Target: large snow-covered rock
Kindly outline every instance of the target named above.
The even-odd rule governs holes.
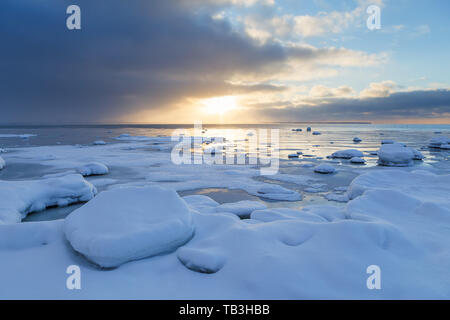
[[[97,162],[93,162],[84,165],[77,168],[77,170],[81,175],[85,176],[98,175],[102,175],[106,174],[110,171],[109,170],[107,166],[101,163]]]
[[[17,223],[29,213],[34,212],[41,211],[50,206],[65,206],[72,203],[88,201],[93,198],[97,191],[95,187],[78,174],[73,174],[60,177],[28,181],[0,181],[0,223]]]
[[[346,150],[342,150],[334,152],[331,156],[333,158],[352,159],[350,158],[357,157],[362,157],[364,156],[362,152],[358,150],[354,149],[348,149]]]
[[[0,170],[2,170],[6,165],[6,164],[5,160],[1,157],[0,158]]]
[[[324,174],[328,174],[333,173],[337,170],[332,166],[330,164],[322,163],[314,168],[314,171],[318,173]]]
[[[192,237],[194,230],[191,213],[185,201],[181,199],[175,191],[161,188],[156,186],[149,187],[138,187],[118,188],[102,192],[95,198],[82,207],[71,213],[65,220],[64,231],[67,239],[75,250],[102,267],[116,267],[126,262],[173,251],[188,241]]]
[[[383,144],[378,152],[378,164],[385,166],[395,166],[399,167],[406,166],[410,166],[413,164],[413,160],[422,160],[423,156],[420,152],[412,148],[407,147],[402,144],[396,143],[391,144]]]

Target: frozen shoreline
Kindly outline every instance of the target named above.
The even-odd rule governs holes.
[[[125,191],[146,186],[163,187],[181,192],[217,188],[246,192],[257,201],[222,205],[205,196],[185,196],[196,231],[192,239],[173,248],[170,253],[146,258],[137,256],[136,260],[122,250],[121,256],[131,260],[112,270],[103,271],[72,249],[64,234],[63,220],[0,224],[0,298],[87,299],[111,298],[138,299],[312,299],[323,298],[378,299],[434,298],[449,299],[450,229],[450,169],[447,158],[426,165],[414,162],[410,167],[397,168],[354,165],[347,161],[306,157],[298,160],[283,160],[278,175],[261,178],[257,169],[246,166],[176,166],[171,163],[169,150],[173,144],[166,139],[140,138],[112,144],[81,146],[45,146],[8,149],[2,156],[6,163],[4,171],[20,166],[40,166],[40,178],[48,181],[76,173],[76,169],[94,163],[104,164],[110,170],[94,171],[107,175],[84,178],[103,192],[111,189],[120,200],[122,187],[124,192],[122,202],[126,205]],[[379,265],[383,273],[383,289],[379,291],[366,289],[366,267],[374,264]],[[82,272],[82,290],[65,289],[66,267],[73,264],[80,265]],[[314,165],[327,162],[337,169],[336,173],[325,175],[314,173]],[[310,194],[322,199],[321,205],[306,206],[302,203]],[[327,198],[341,200],[346,198],[348,202],[341,206]],[[151,208],[147,205],[139,205],[139,197],[132,202],[138,204],[136,208]],[[151,145],[156,142],[160,151],[156,151]],[[104,216],[97,224],[107,220],[108,214]],[[241,221],[238,216],[251,217]]]

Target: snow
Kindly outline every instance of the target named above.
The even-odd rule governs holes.
[[[350,158],[357,157],[362,157],[364,156],[362,152],[358,150],[354,149],[348,149],[346,150],[342,150],[334,152],[331,156],[333,158],[352,159]]]
[[[96,140],[98,141],[94,141],[93,144],[94,145],[106,145],[106,142],[102,140]]]
[[[0,156],[0,170],[2,170],[6,165],[6,163],[4,159]]]
[[[81,175],[85,176],[98,175],[102,175],[106,174],[110,171],[109,170],[107,166],[101,163],[97,162],[93,162],[84,165],[77,168],[77,170]]]
[[[255,201],[245,200],[233,203],[225,203],[220,205],[215,208],[216,212],[227,212],[232,213],[240,217],[241,218],[249,217],[252,212],[256,210],[266,209],[267,207],[266,205],[261,202]]]
[[[328,164],[324,163],[322,163],[314,168],[314,172],[320,173],[322,174],[326,174],[333,173],[337,170],[334,167]]]
[[[354,137],[353,140],[353,142],[358,143],[362,141],[363,140],[358,137]]]
[[[41,211],[50,206],[66,206],[72,203],[90,201],[97,192],[94,186],[85,180],[78,174],[70,174],[60,177],[26,181],[0,181],[0,224],[5,223],[19,223],[28,213]]]
[[[226,261],[226,257],[214,250],[209,249],[196,249],[184,247],[180,247],[177,252],[177,257],[184,266],[193,271],[204,273],[216,273],[225,265]]]
[[[394,166],[398,167],[405,166],[409,166],[413,165],[413,160],[420,156],[415,152],[414,152],[412,148],[405,147],[404,145],[396,143],[391,144],[383,144],[378,152],[378,164],[385,166]]]
[[[359,157],[354,157],[350,159],[351,164],[352,163],[359,164],[364,164],[365,162],[365,160]]]
[[[64,228],[65,236],[75,250],[83,254],[86,258],[102,267],[116,267],[126,262],[173,251],[191,239],[194,231],[191,214],[186,203],[173,191],[154,186],[139,188],[135,187],[119,188],[102,192],[95,198],[82,207],[74,211],[65,219]]]

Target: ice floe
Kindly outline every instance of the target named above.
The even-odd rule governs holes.
[[[64,176],[53,178],[25,181],[0,181],[0,223],[19,223],[28,213],[41,211],[48,207],[55,206],[66,206],[72,203],[88,201],[93,198],[97,191],[95,187],[78,174],[70,174]]]
[[[84,176],[99,175],[103,175],[108,174],[109,170],[107,166],[101,163],[97,162],[93,162],[84,165],[77,168],[77,170],[80,174]]]
[[[445,136],[436,136],[438,137],[434,137],[430,140],[429,145],[430,148],[441,148],[442,145],[446,145],[450,144],[450,138],[449,138]]]
[[[352,159],[350,158],[356,157],[360,157],[360,158],[364,156],[362,152],[358,150],[354,149],[349,149],[345,150],[342,150],[334,152],[331,156],[333,158]]]
[[[67,239],[75,250],[81,253],[91,261],[103,267],[116,267],[126,262],[173,251],[186,242],[193,236],[194,228],[190,211],[186,203],[174,191],[156,187],[141,187],[119,188],[102,192],[95,198],[82,207],[74,211],[65,219],[64,230]]]
[[[333,173],[337,170],[334,167],[329,164],[323,163],[315,167],[314,168],[314,172],[315,172],[323,174],[328,174]]]

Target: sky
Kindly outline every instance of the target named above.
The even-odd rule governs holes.
[[[116,0],[102,1],[80,0],[1,0],[0,5],[0,124],[167,123],[250,123],[292,121],[369,121],[375,123],[450,123],[450,18],[450,2],[446,0],[218,0]],[[81,11],[81,30],[69,30],[66,25],[67,6],[77,4]],[[379,6],[381,14],[381,29],[369,30],[366,22],[370,15],[365,10],[371,5]]]

